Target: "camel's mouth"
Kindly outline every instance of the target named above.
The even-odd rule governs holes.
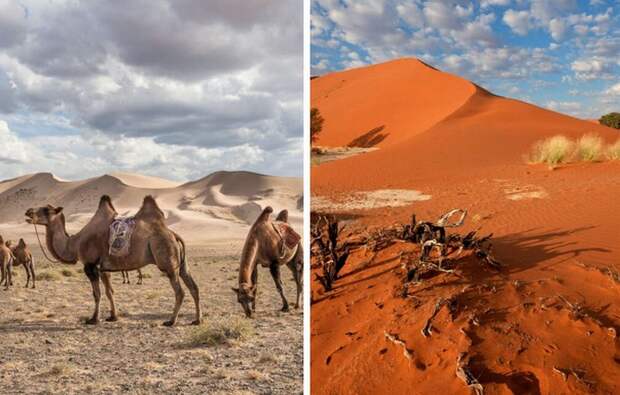
[[[35,212],[31,209],[27,210],[25,214],[24,214],[26,218],[25,219],[26,222],[30,224],[35,224],[34,213]]]

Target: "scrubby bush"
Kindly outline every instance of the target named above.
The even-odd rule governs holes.
[[[603,125],[618,129],[620,129],[620,113],[616,112],[612,112],[603,116],[599,119],[599,123]]]
[[[314,142],[317,138],[319,133],[321,132],[324,120],[320,114],[318,108],[312,108],[310,113],[311,117],[311,129],[310,127],[311,135],[311,142]]]
[[[596,161],[600,159],[603,153],[603,147],[604,143],[602,138],[599,136],[591,134],[588,134],[583,136],[577,141],[575,150],[575,154],[577,159],[583,161]]]
[[[536,143],[532,148],[529,158],[529,163],[546,163],[553,166],[558,164],[567,162],[570,158],[571,154],[573,151],[574,143],[564,136],[558,135],[553,137],[552,137]]]

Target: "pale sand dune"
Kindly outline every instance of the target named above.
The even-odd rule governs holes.
[[[303,189],[301,179],[269,176],[248,172],[217,172],[199,180],[181,185],[164,179],[127,173],[118,173],[77,181],[62,181],[48,173],[38,173],[0,182],[0,234],[9,239],[24,237],[28,240],[34,240],[34,229],[24,222],[24,213],[28,208],[48,204],[64,207],[69,232],[78,231],[91,217],[102,194],[110,195],[120,216],[131,216],[138,210],[145,195],[154,195],[166,215],[168,224],[182,235],[188,242],[195,243],[214,240],[243,239],[247,233],[248,228],[265,206],[270,205],[277,212],[283,209],[288,209],[291,224],[301,233],[303,216],[298,204]]]

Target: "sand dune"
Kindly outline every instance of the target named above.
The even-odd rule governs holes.
[[[552,171],[543,165],[527,165],[523,158],[534,142],[560,133],[572,138],[594,132],[610,143],[620,137],[618,131],[512,99],[497,96],[467,81],[431,68],[416,60],[406,59],[327,75],[312,80],[312,107],[318,107],[325,121],[318,145],[335,147],[366,139],[368,130],[382,125],[385,139],[375,139],[377,150],[312,167],[313,209],[332,212],[336,206],[347,221],[347,234],[409,221],[411,214],[430,220],[455,207],[469,209],[468,220],[459,233],[477,229],[494,234],[496,256],[506,267],[498,273],[480,265],[472,256],[461,260],[456,273],[437,276],[413,287],[408,298],[399,296],[403,281],[398,257],[406,247],[399,243],[375,255],[363,251],[352,254],[333,290],[325,294],[317,281],[312,283],[312,387],[314,393],[410,393],[435,393],[439,387],[444,393],[465,394],[472,393],[454,374],[457,355],[466,351],[472,358],[471,371],[485,387],[485,393],[618,393],[620,389],[620,308],[616,302],[620,296],[620,234],[616,195],[620,195],[620,162],[571,164]],[[430,199],[394,204],[389,200],[365,206],[356,204],[362,194],[369,195],[384,190],[419,191]],[[452,316],[444,309],[437,316],[432,337],[424,338],[420,331],[440,297],[456,299],[458,308]],[[412,358],[405,358],[402,347],[387,340],[386,333],[403,341]],[[586,313],[577,319],[563,298]],[[325,202],[336,202],[328,211]]]
[[[155,196],[166,214],[169,225],[191,242],[245,238],[248,228],[265,206],[270,205],[277,211],[288,208],[292,225],[301,232],[302,212],[297,204],[302,194],[302,181],[296,178],[274,177],[248,172],[218,172],[197,181],[180,184],[168,180],[128,173],[118,173],[77,181],[63,181],[48,173],[38,173],[0,182],[0,233],[6,238],[33,237],[33,228],[25,223],[23,214],[27,208],[49,204],[64,207],[68,230],[73,231],[80,229],[88,220],[96,208],[101,195],[108,194],[112,199],[117,210],[121,216],[133,215],[138,209],[144,196],[149,194]]]

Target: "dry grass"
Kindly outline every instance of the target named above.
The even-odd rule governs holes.
[[[620,160],[620,140],[619,138],[616,142],[607,147],[606,151],[606,155],[607,159],[612,160]]]
[[[74,370],[72,366],[66,363],[60,363],[53,365],[50,369],[46,374],[46,375],[53,376],[65,376],[70,375],[73,371]]]
[[[258,381],[268,381],[269,379],[269,375],[260,371],[252,369],[246,372],[246,377],[251,380]]]
[[[60,271],[60,274],[65,277],[75,277],[76,275],[76,274],[73,270],[65,268]]]
[[[526,162],[534,164],[539,163],[546,163],[552,168],[564,163],[575,162],[593,162],[606,159],[611,160],[620,160],[620,139],[613,144],[606,147],[604,141],[600,136],[593,134],[587,134],[574,141],[562,135],[558,135],[535,143],[526,158]]]
[[[534,144],[528,158],[528,163],[545,163],[553,166],[567,162],[570,158],[574,148],[574,143],[566,137],[561,135],[557,135]]]
[[[233,341],[242,341],[248,338],[254,333],[254,329],[251,324],[251,321],[245,318],[237,317],[224,317],[226,318],[212,319],[198,327],[191,332],[189,342],[192,345],[205,345],[212,346],[222,344],[227,344]]]
[[[49,270],[46,270],[36,273],[36,280],[39,281],[56,281],[60,279],[61,278],[59,274],[57,272]]]
[[[600,160],[604,151],[604,144],[603,139],[599,136],[592,134],[588,134],[583,136],[576,142],[575,149],[575,155],[577,160],[585,161],[589,162],[596,161]]]

